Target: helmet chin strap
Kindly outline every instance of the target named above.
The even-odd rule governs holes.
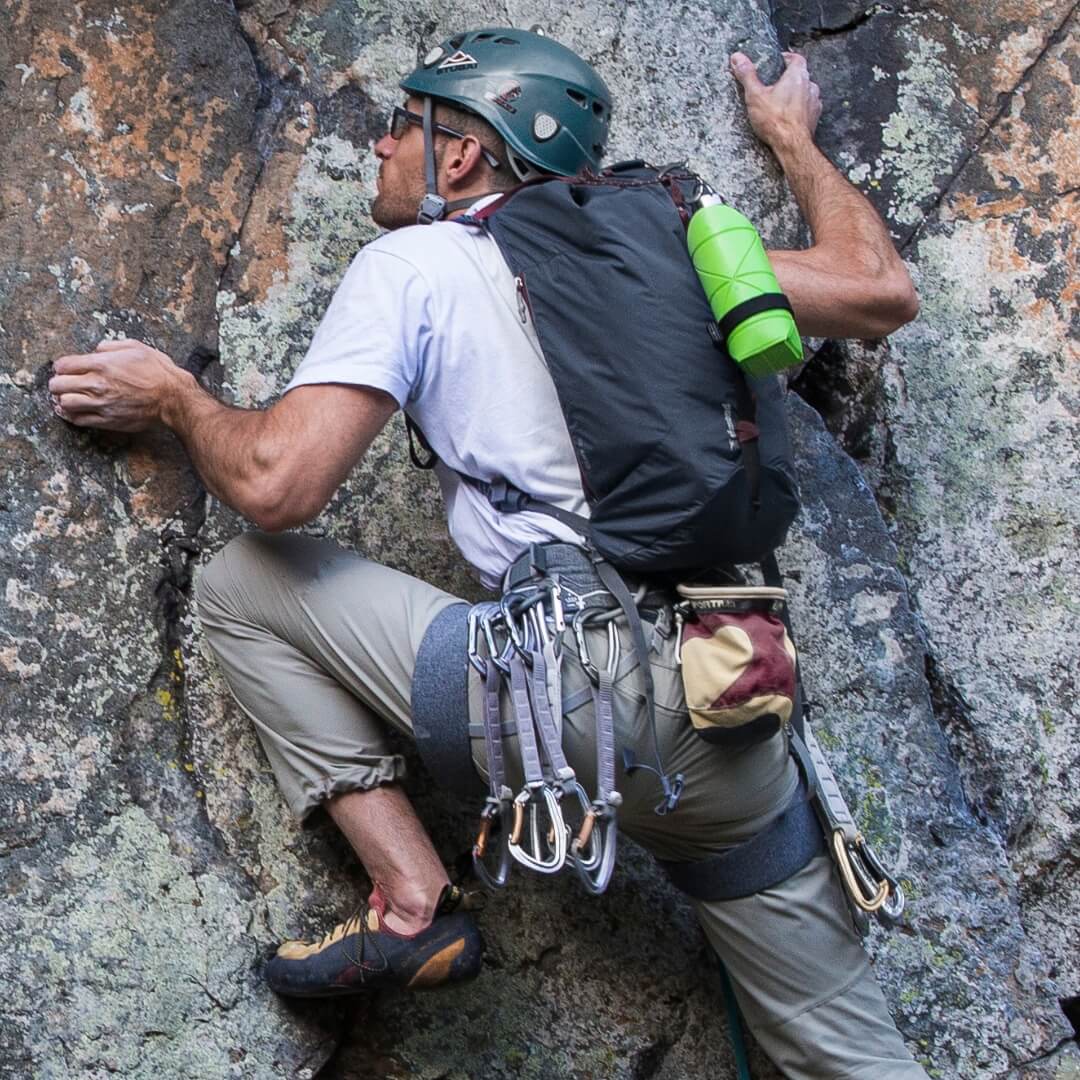
[[[442,219],[447,211],[447,200],[438,194],[433,125],[433,98],[425,95],[423,105],[423,126],[426,193],[421,202],[417,216],[417,224],[426,225]]]
[[[417,224],[428,225],[443,219],[447,213],[470,206],[489,192],[476,194],[459,200],[449,201],[438,193],[433,124],[434,103],[432,96],[425,96],[423,106],[423,126],[426,193],[421,202],[417,216]]]

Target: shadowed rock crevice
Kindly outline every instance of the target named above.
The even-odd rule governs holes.
[[[878,16],[898,14],[897,8],[886,4],[876,4],[866,7],[848,4],[814,5],[818,10],[819,18],[807,17],[801,5],[778,3],[772,5],[772,19],[777,26],[781,47],[788,50],[799,50],[809,42],[817,41],[823,38],[846,34],[859,28]],[[850,8],[856,9],[845,19]]]

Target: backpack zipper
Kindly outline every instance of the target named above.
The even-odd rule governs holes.
[[[515,276],[515,281],[518,311],[520,319],[523,324],[527,324],[532,313],[532,307],[525,282],[524,273]]]
[[[731,451],[737,450],[739,446],[731,406],[725,403],[722,407],[724,416],[725,423]]]

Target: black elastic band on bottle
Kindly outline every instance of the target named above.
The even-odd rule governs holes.
[[[793,314],[791,303],[784,293],[764,293],[738,304],[725,314],[723,318],[718,321],[719,330],[725,339],[731,334],[740,323],[752,316],[765,311],[774,310],[785,310]]]

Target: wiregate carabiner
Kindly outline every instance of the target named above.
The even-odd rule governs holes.
[[[594,803],[588,811],[585,823],[571,845],[570,859],[586,890],[593,895],[600,895],[605,891],[610,881],[614,868],[617,844],[617,818],[612,808],[606,807],[603,813],[598,813]],[[580,853],[583,847],[596,848],[595,857],[583,858]]]
[[[545,783],[525,786],[515,799],[513,805],[514,820],[508,844],[511,856],[523,865],[540,873],[557,873],[564,865],[567,854],[567,831],[556,794],[552,787]],[[541,830],[536,796],[540,796],[548,817],[548,829]],[[521,843],[527,809],[529,814],[529,831],[532,850],[526,850]],[[549,850],[546,858],[541,849],[545,836]]]
[[[479,648],[480,638],[482,632],[488,646],[490,658],[497,657],[498,651],[490,634],[488,621],[491,615],[499,612],[499,604],[489,601],[485,601],[472,606],[469,611],[467,624],[468,634],[467,654],[469,662],[482,678],[486,677],[487,672],[486,659],[480,655]]]

